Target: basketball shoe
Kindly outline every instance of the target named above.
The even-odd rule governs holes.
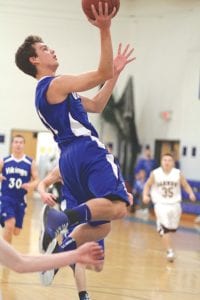
[[[82,293],[79,293],[79,299],[82,300],[91,300],[88,293],[86,292]]]
[[[59,270],[60,269],[51,269],[53,270],[44,271],[39,273],[40,277],[40,281],[42,285],[47,286],[51,285],[51,283],[52,283],[55,276]],[[60,245],[56,242],[54,249],[53,248],[52,246],[50,250],[50,246],[46,252],[48,254],[55,253],[59,253],[63,251],[59,246]]]
[[[57,244],[56,238],[61,232],[66,231],[67,231],[68,223],[68,218],[64,213],[57,210],[48,206],[49,205],[44,205],[44,207],[42,213],[42,225],[39,242],[39,249],[41,253],[46,252],[46,251],[52,253],[54,250]]]
[[[51,285],[53,281],[56,274],[58,273],[59,269],[51,269],[53,270],[49,270],[41,272],[40,273],[40,281],[42,285],[47,286]],[[59,246],[58,242],[56,242],[54,249],[49,247],[47,252],[45,252],[49,254],[56,253],[60,253],[65,251],[64,249]],[[71,265],[68,266],[71,267],[71,268],[74,274],[75,274],[75,264]],[[87,300],[87,298],[83,298],[83,300]]]

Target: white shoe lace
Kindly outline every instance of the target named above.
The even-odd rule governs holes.
[[[67,232],[67,229],[68,223],[64,223],[66,224],[63,224],[56,229],[55,233],[55,237],[61,233],[62,231],[66,230]]]

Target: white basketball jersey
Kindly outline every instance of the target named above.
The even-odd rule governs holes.
[[[154,179],[154,183],[151,188],[151,196],[153,203],[163,203],[170,204],[177,203],[181,201],[181,196],[180,175],[180,170],[175,168],[172,169],[170,173],[165,173],[161,167],[159,167],[153,171]]]

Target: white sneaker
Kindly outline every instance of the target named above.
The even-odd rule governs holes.
[[[175,255],[172,249],[168,249],[167,252],[167,256],[166,254],[167,259],[169,262],[173,262],[175,258]]]
[[[39,273],[40,279],[41,284],[45,286],[47,286],[51,285],[55,276],[59,269],[53,269],[51,270],[50,270],[42,272]]]
[[[40,281],[42,285],[46,286],[51,285],[55,276],[59,270],[60,269],[54,269],[45,271],[39,273],[40,277]],[[59,245],[60,244],[56,243],[53,249],[51,246],[52,245],[49,245],[47,250],[46,253],[49,254],[53,253],[57,253],[61,252],[59,246]]]

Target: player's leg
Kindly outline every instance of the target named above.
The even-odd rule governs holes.
[[[21,231],[21,228],[15,227],[14,230],[13,234],[16,236],[20,235]]]
[[[95,223],[99,224],[95,226],[94,226],[89,223],[82,224],[78,226],[76,226],[70,234],[65,237],[65,239],[68,237],[72,237],[76,242],[77,247],[78,247],[86,242],[95,241],[99,241],[103,239],[110,233],[111,227],[111,223],[109,222],[100,221]]]
[[[168,228],[169,223],[168,219],[168,205],[164,204],[156,203],[154,207],[154,209],[157,221],[157,230],[161,237],[163,246],[166,251],[166,255],[168,260],[172,260],[174,255],[173,254],[172,247],[171,234],[169,229]]]
[[[52,208],[46,207],[43,215],[44,233],[45,237],[44,238],[51,241],[60,231],[64,227],[91,221],[106,220],[110,221],[122,218],[127,214],[127,207],[129,203],[127,191],[118,166],[114,162],[114,157],[104,149],[96,147],[93,150],[93,146],[97,143],[90,144],[90,146],[85,153],[79,153],[81,146],[78,150],[79,155],[75,154],[77,149],[74,149],[73,155],[77,155],[72,160],[70,155],[64,153],[61,157],[60,165],[60,169],[66,189],[68,189],[68,194],[73,196],[81,204],[69,210],[67,209],[64,213],[56,211]]]
[[[181,213],[181,207],[180,203],[175,203],[177,204],[156,204],[155,207],[155,213],[157,218],[158,232],[160,233],[162,240],[163,245],[166,250],[166,256],[168,261],[173,262],[175,258],[175,254],[173,248],[172,242],[172,238],[171,234],[175,232],[176,232],[177,229],[179,224]]]
[[[76,264],[74,267],[74,276],[75,282],[79,297],[80,300],[88,300],[90,299],[87,290],[86,285],[87,287],[86,278],[86,270],[85,266],[84,266],[80,264]]]
[[[110,228],[111,228],[110,222],[97,222],[94,227],[94,224],[90,225],[91,224],[83,224],[75,227],[70,234],[65,236],[63,239],[62,243],[59,245],[57,241],[55,242],[54,247],[50,245],[47,249],[47,253],[58,253],[75,249],[86,242],[93,241],[98,241],[100,240],[110,232]],[[40,274],[40,280],[43,285],[47,286],[51,284],[54,278],[58,271],[58,268],[53,270],[42,272]],[[101,263],[101,261],[99,265],[103,264]]]
[[[25,202],[23,201],[19,201],[16,206],[15,212],[16,218],[15,216],[16,221],[14,230],[13,234],[16,236],[18,236],[21,232],[23,224],[23,222],[25,214],[25,210],[27,206]]]
[[[14,232],[14,230],[16,222],[16,210],[15,203],[16,205],[16,200],[6,196],[2,196],[1,199],[1,223],[4,228],[3,231],[3,238],[9,243],[11,243]]]
[[[121,199],[112,200],[104,198],[95,198],[97,199],[92,199],[86,202],[86,204],[89,209],[91,213],[91,218],[90,220],[94,221],[98,221],[102,220],[102,219],[111,221],[114,220],[120,219],[126,216],[127,214],[127,204],[125,201],[121,201]]]
[[[4,224],[3,237],[8,243],[12,243],[12,239],[14,232],[15,226],[15,222],[16,222],[14,217],[13,217],[11,218],[10,218],[4,221]]]
[[[175,258],[175,254],[173,249],[172,240],[172,236],[177,230],[179,226],[182,211],[181,204],[179,203],[174,203],[176,204],[169,205],[168,212],[168,224],[167,224],[169,232],[170,238],[170,242],[169,247],[167,251],[167,259],[172,262]]]
[[[79,299],[82,300],[88,300],[90,299],[86,288],[86,269],[91,270],[97,272],[101,272],[103,269],[104,262],[104,258],[102,258],[101,261],[102,262],[98,265],[88,265],[84,266],[80,264],[76,264],[74,270],[74,276],[76,284],[77,289],[79,293]],[[100,240],[98,243],[100,244],[103,249],[104,249],[104,240]]]

